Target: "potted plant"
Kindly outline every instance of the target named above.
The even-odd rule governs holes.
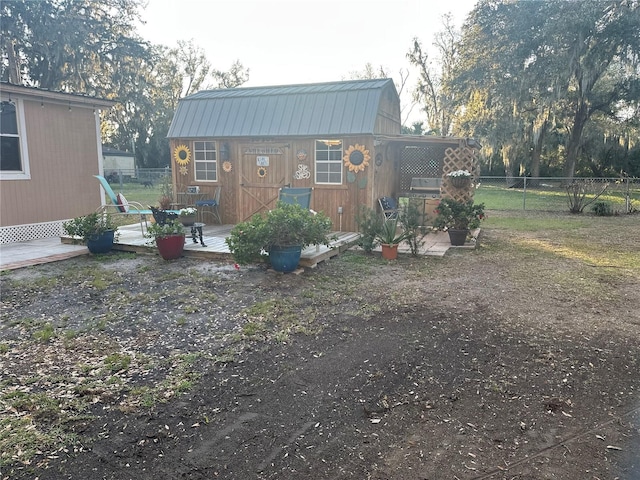
[[[447,173],[447,177],[453,186],[457,188],[466,188],[471,184],[472,174],[467,170],[458,170]]]
[[[445,198],[440,203],[436,211],[437,216],[434,222],[434,226],[439,229],[447,231],[449,234],[451,245],[456,246],[463,245],[470,230],[479,227],[481,220],[485,219],[484,208],[484,204],[475,204],[473,200],[465,201],[460,201],[450,198]]]
[[[185,239],[184,227],[180,221],[176,219],[172,219],[162,223],[153,223],[149,224],[145,237],[152,239],[147,243],[156,245],[161,256],[166,260],[171,260],[179,258],[182,254],[184,249]]]
[[[380,230],[376,236],[376,238],[381,245],[382,251],[382,257],[388,260],[393,260],[397,258],[397,253],[398,245],[406,239],[408,235],[407,232],[402,231],[398,232],[398,218],[388,219],[383,222]]]
[[[77,217],[63,223],[63,229],[66,234],[75,237],[80,237],[91,253],[107,253],[112,249],[114,241],[118,239],[117,226],[110,214],[94,212],[85,216]]]
[[[229,237],[225,240],[237,263],[244,264],[256,262],[264,259],[267,255],[274,270],[284,272],[290,272],[296,269],[299,262],[302,249],[309,245],[329,245],[330,240],[331,220],[322,213],[313,213],[297,204],[289,204],[279,201],[276,208],[264,214],[256,214],[248,221],[237,224],[231,231]]]
[[[193,226],[196,220],[197,209],[193,207],[187,207],[179,210],[178,217],[183,226]]]

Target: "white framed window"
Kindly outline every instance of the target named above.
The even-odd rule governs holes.
[[[26,138],[23,106],[21,100],[10,101],[3,98],[0,105],[0,180],[13,180],[30,179],[30,173]]]
[[[315,184],[342,184],[342,179],[343,165],[342,161],[343,153],[343,145],[342,140],[315,140]]]
[[[195,180],[200,181],[208,181],[217,182],[217,165],[218,167],[216,143],[215,141],[194,141],[194,156]]]

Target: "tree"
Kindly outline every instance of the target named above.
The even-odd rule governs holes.
[[[203,51],[191,41],[180,41],[175,49],[159,46],[153,46],[139,38],[135,32],[135,25],[140,19],[139,11],[143,4],[143,0],[43,0],[37,1],[15,0],[0,4],[2,64],[0,73],[2,80],[53,90],[84,94],[116,100],[116,105],[102,115],[101,130],[104,142],[124,150],[134,149],[138,167],[154,167],[168,165],[170,160],[167,135],[171,120],[179,99],[203,88],[234,87],[248,80],[248,71],[237,60],[228,72],[213,70]]]
[[[640,36],[637,31],[640,20],[640,8],[637,0],[612,0],[593,2],[550,0],[541,2],[482,0],[470,14],[461,44],[461,53],[452,87],[468,101],[474,98],[474,91],[482,91],[486,101],[485,108],[514,127],[513,131],[521,144],[520,151],[530,151],[534,169],[550,129],[559,128],[565,140],[564,175],[570,178],[574,176],[586,126],[596,112],[611,114],[637,100],[637,68],[640,51]]]
[[[454,115],[453,106],[453,92],[449,87],[449,81],[452,75],[460,34],[455,28],[451,14],[443,15],[443,30],[436,34],[433,44],[437,50],[436,64],[439,68],[433,68],[427,52],[423,48],[419,40],[414,37],[412,50],[406,55],[412,65],[419,69],[419,79],[414,94],[415,101],[422,104],[422,110],[426,113],[429,133],[444,136],[452,134],[452,123]]]
[[[17,80],[23,84],[47,89],[104,96],[109,92],[113,74],[121,69],[121,64],[147,55],[149,45],[134,34],[134,22],[140,19],[138,11],[142,0],[43,0],[35,2],[23,0],[3,2],[0,10],[2,30],[2,67],[1,78],[6,81],[17,78],[11,72],[19,72]]]

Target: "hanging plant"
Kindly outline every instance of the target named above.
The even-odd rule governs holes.
[[[344,163],[350,172],[355,172],[364,171],[369,164],[371,158],[368,150],[366,150],[364,145],[357,144],[354,146],[352,145],[347,149],[343,158]]]
[[[191,156],[191,153],[189,149],[186,145],[183,144],[178,146],[174,150],[174,158],[177,164],[181,166],[185,166],[189,164]]]

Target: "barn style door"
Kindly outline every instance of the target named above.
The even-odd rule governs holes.
[[[249,144],[241,146],[242,157],[240,173],[240,202],[238,210],[241,215],[240,221],[246,221],[254,214],[274,208],[278,197],[279,189],[287,183],[286,179],[291,178],[289,173],[290,163],[287,157],[287,149],[282,147],[266,146],[259,146]]]

